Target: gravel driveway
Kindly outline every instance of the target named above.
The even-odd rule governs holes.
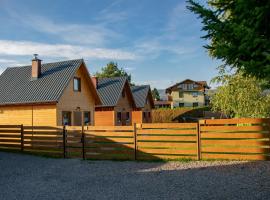
[[[25,199],[29,200],[33,199],[38,200],[44,199],[48,200],[57,199],[100,199],[171,199],[241,199],[245,200],[250,199],[270,199],[270,162],[195,162],[170,162],[166,163],[154,162],[150,163],[140,162],[84,161],[77,159],[61,159],[47,158],[20,154],[0,152],[0,200]]]

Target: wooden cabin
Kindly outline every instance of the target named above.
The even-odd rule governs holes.
[[[101,100],[102,104],[95,107],[95,126],[119,126],[132,125],[132,112],[136,105],[131,91],[129,83],[126,77],[102,78],[93,77],[92,80],[97,89],[98,94]]]
[[[132,86],[131,89],[135,102],[136,106],[136,109],[133,110],[132,115],[133,116],[132,121],[134,123],[151,123],[152,121],[152,110],[154,107],[154,103],[153,98],[151,93],[151,89],[149,85],[144,85],[140,86]]]
[[[94,108],[96,104],[102,103],[92,82],[86,66],[82,59],[42,64],[40,60],[36,56],[32,61],[32,65],[20,67],[7,68],[0,77],[0,124],[21,124],[31,126],[45,126],[76,125],[80,125],[85,124],[89,125],[94,124]]]

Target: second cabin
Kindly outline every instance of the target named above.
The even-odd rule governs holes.
[[[152,121],[152,110],[154,107],[154,103],[153,98],[151,93],[151,89],[149,85],[144,85],[140,86],[132,86],[131,88],[134,99],[136,104],[136,108],[132,113],[132,119],[133,123],[151,123]]]
[[[98,94],[101,100],[102,104],[95,107],[95,126],[119,126],[132,125],[132,112],[136,107],[136,106],[130,87],[127,77],[102,78],[93,77],[92,80],[97,89]]]

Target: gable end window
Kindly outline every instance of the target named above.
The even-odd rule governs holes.
[[[81,79],[76,77],[74,77],[73,84],[73,90],[79,92],[81,91]]]

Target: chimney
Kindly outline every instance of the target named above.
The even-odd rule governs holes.
[[[34,54],[34,57],[32,61],[32,80],[34,80],[38,79],[41,73],[41,61],[42,60],[38,59],[38,54]]]
[[[93,78],[91,78],[95,88],[97,88],[98,82],[98,77],[94,76],[91,77]]]

